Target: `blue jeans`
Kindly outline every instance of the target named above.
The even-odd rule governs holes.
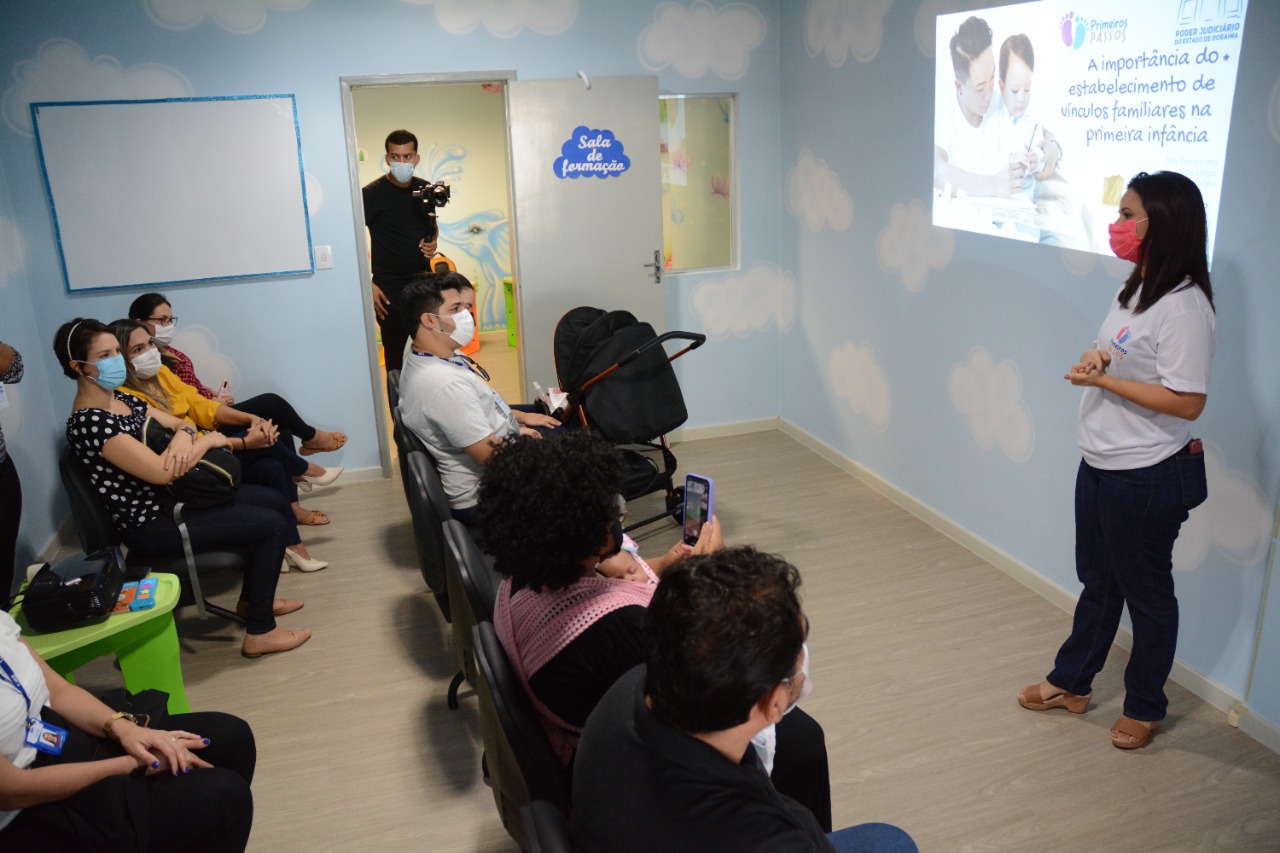
[[[918,853],[918,847],[909,835],[898,827],[882,823],[865,823],[839,830],[828,835],[828,839],[838,853]]]
[[[1133,647],[1125,675],[1124,715],[1143,722],[1164,719],[1168,705],[1164,690],[1175,656],[1179,614],[1172,573],[1172,550],[1180,528],[1191,509],[1205,499],[1203,454],[1192,456],[1185,450],[1147,468],[1117,471],[1097,469],[1082,461],[1077,476],[1075,497],[1077,577],[1084,586],[1075,610],[1071,635],[1060,649],[1048,680],[1056,687],[1078,695],[1090,694],[1094,676],[1102,669],[1118,628],[1123,607],[1128,607],[1133,627]]]

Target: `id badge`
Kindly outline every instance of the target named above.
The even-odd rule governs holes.
[[[26,744],[35,748],[39,751],[56,756],[61,754],[68,735],[67,730],[44,721],[38,718],[29,718],[25,740]]]

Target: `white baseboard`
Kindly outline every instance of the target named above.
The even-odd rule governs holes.
[[[679,428],[668,434],[668,441],[672,443],[705,439],[725,437],[779,429],[780,418],[774,417],[756,420],[745,421],[701,427]]]
[[[1234,709],[1233,715],[1239,728],[1245,733],[1274,752],[1280,753],[1280,729],[1258,716],[1252,713],[1245,706],[1240,706]]]
[[[843,455],[808,432],[784,419],[779,419],[780,430],[853,476],[946,536],[1069,613],[1073,612],[1078,596],[1057,585],[1028,566],[853,460]],[[1240,697],[1180,660],[1175,660],[1170,678],[1224,713],[1240,705]],[[1116,639],[1116,644],[1127,650],[1132,646],[1132,633],[1122,627]],[[1280,739],[1271,743],[1255,736],[1262,743],[1279,752]],[[1280,736],[1278,731],[1265,722],[1249,715],[1255,724],[1266,726]]]

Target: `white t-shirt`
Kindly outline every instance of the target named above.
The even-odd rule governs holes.
[[[1216,346],[1216,321],[1214,311],[1203,291],[1186,280],[1180,288],[1166,295],[1143,313],[1135,315],[1115,300],[1099,332],[1098,345],[1113,359],[1106,371],[1114,377],[1149,384],[1160,384],[1173,391],[1207,394],[1213,356]],[[1077,428],[1077,442],[1088,465],[1105,470],[1127,470],[1151,466],[1171,456],[1188,443],[1192,437],[1191,422],[1175,416],[1159,413],[1095,387],[1084,388]],[[1130,300],[1131,306],[1137,303],[1137,294]]]
[[[506,402],[460,358],[444,359],[410,349],[401,372],[399,408],[404,424],[422,439],[435,455],[445,491],[453,508],[462,509],[476,505],[482,468],[464,449],[492,435],[502,440],[519,433],[519,425]]]
[[[0,611],[0,656],[12,670],[31,701],[31,714],[39,717],[40,709],[49,704],[49,691],[38,663],[25,645],[19,641],[20,628],[7,612]],[[0,752],[16,767],[24,769],[32,765],[37,753],[36,749],[25,744],[28,714],[28,706],[21,693],[4,678],[0,678]],[[18,810],[0,812],[0,829],[16,818]]]
[[[972,126],[965,117],[957,100],[953,97],[944,99],[935,115],[935,144],[947,153],[947,160],[952,166],[978,175],[992,175],[1008,164],[1008,153],[1003,151],[993,131],[990,112],[978,127]]]

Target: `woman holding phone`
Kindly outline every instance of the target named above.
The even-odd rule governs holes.
[[[1102,668],[1126,606],[1133,624],[1133,647],[1125,675],[1125,708],[1109,734],[1114,747],[1132,750],[1146,745],[1168,711],[1164,687],[1174,660],[1178,627],[1178,608],[1172,573],[1172,551],[1181,525],[1207,496],[1203,448],[1190,429],[1205,407],[1217,335],[1206,251],[1207,232],[1204,202],[1194,182],[1179,173],[1136,174],[1122,198],[1118,220],[1110,226],[1112,250],[1135,266],[1111,305],[1094,345],[1064,377],[1084,390],[1076,435],[1083,457],[1077,475],[1075,497],[1077,575],[1084,587],[1075,610],[1073,627],[1047,678],[1018,692],[1021,707],[1037,711],[1061,708],[1080,715],[1089,708],[1093,678]]]
[[[488,461],[480,487],[477,517],[486,550],[495,557],[495,570],[506,576],[500,585],[494,616],[494,627],[562,762],[571,769],[581,729],[598,702],[621,675],[646,660],[642,619],[663,570],[693,554],[711,553],[724,547],[717,519],[708,518],[694,548],[679,542],[663,555],[646,562],[627,549],[635,547],[622,531],[618,496],[626,469],[620,454],[610,443],[580,431],[570,431],[535,441],[510,441],[499,446]],[[762,742],[776,788],[809,808],[828,833],[832,823],[828,762],[822,726],[797,707]]]

